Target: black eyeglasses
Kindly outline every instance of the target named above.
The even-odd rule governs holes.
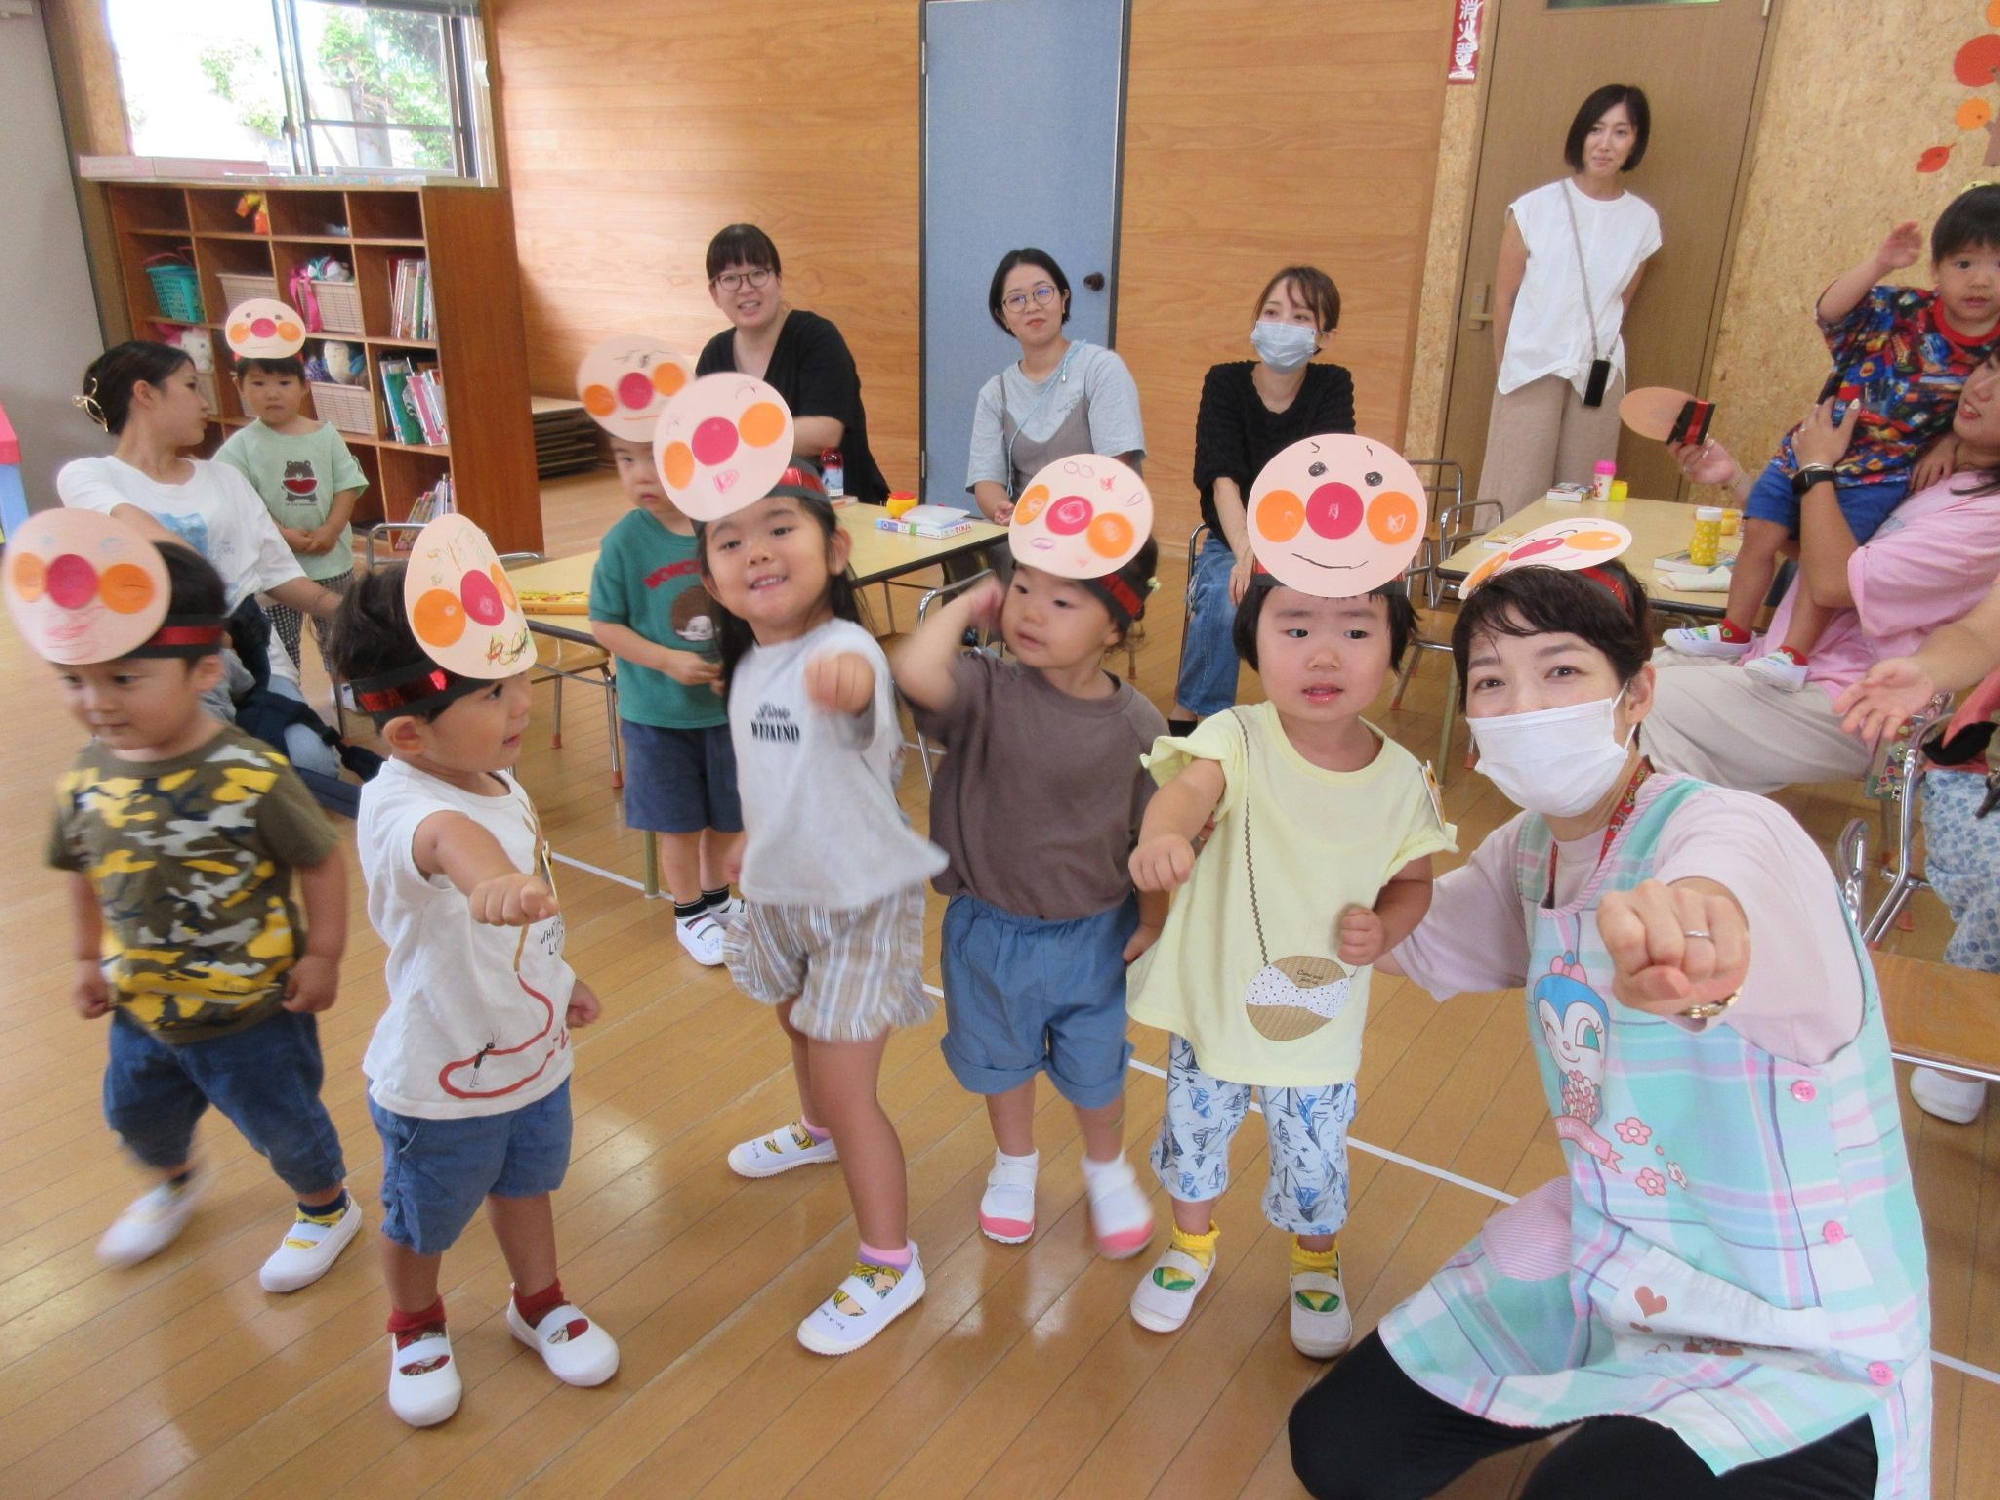
[[[774,274],[769,268],[756,268],[744,271],[723,273],[714,279],[714,286],[725,292],[734,292],[746,286],[752,289],[762,289],[770,283]]]

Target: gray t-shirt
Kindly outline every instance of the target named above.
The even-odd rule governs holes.
[[[947,747],[933,784],[930,807],[931,834],[950,856],[950,866],[934,882],[942,894],[965,892],[1015,915],[1058,921],[1091,916],[1119,906],[1133,891],[1127,863],[1155,783],[1139,760],[1168,729],[1159,711],[1125,682],[1104,698],[1076,699],[1054,687],[1035,669],[972,652],[953,666],[957,695],[947,713],[915,712],[918,728]]]
[[[1137,386],[1122,359],[1108,348],[1076,340],[1067,354],[1067,365],[1040,381],[1029,380],[1016,360],[982,386],[976,404],[966,483],[968,493],[979,482],[1009,484],[1004,413],[1010,414],[1024,442],[1040,442],[1052,436],[1080,402],[1088,401],[1089,452],[1112,457],[1145,452],[1145,443]]]
[[[946,854],[913,830],[895,798],[903,743],[887,661],[871,635],[855,623],[833,620],[788,643],[753,648],[737,667],[729,692],[729,721],[747,837],[740,884],[746,899],[765,904],[853,911],[936,875],[946,865]],[[866,657],[877,676],[872,711],[847,717],[811,706],[804,687],[804,667],[815,658],[846,652]]]

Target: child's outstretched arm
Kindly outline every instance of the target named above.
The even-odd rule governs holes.
[[[284,1008],[295,1012],[316,1013],[328,1010],[337,999],[339,966],[347,933],[348,878],[343,858],[337,850],[314,866],[298,868],[300,896],[307,927],[305,949],[288,975]]]
[[[494,834],[464,814],[441,811],[424,819],[413,838],[413,857],[420,872],[427,876],[444,876],[467,897],[474,920],[495,925],[525,926],[554,915],[559,909],[553,892],[541,879],[514,868]]]
[[[1146,892],[1169,893],[1191,877],[1195,856],[1193,841],[1208,824],[1226,789],[1226,779],[1220,765],[1213,760],[1195,759],[1152,797],[1143,816],[1139,838],[1128,863],[1135,886],[1142,895],[1142,919]]]
[[[854,717],[865,714],[873,705],[876,686],[876,675],[873,663],[859,652],[839,652],[816,657],[806,663],[803,676],[808,700],[819,711]]]
[[[1425,855],[1409,862],[1380,889],[1373,909],[1354,904],[1343,911],[1336,922],[1337,956],[1345,963],[1358,967],[1374,964],[1414,931],[1430,907],[1433,891],[1431,856]]]
[[[646,638],[627,625],[613,621],[593,619],[588,622],[591,635],[612,655],[631,664],[656,670],[687,686],[713,684],[720,679],[720,664],[698,653],[670,648]]]
[[[989,629],[996,623],[1003,592],[998,582],[990,579],[970,586],[930,613],[923,623],[897,647],[890,660],[897,687],[912,704],[935,713],[948,713],[958,694],[953,672],[967,628]]]
[[[1874,287],[1895,271],[1915,264],[1923,252],[1923,236],[1917,221],[1909,220],[1896,224],[1873,254],[1836,278],[1821,295],[1815,309],[1818,320],[1824,325],[1837,324],[1855,310]]]
[[[88,877],[81,873],[71,873],[68,880],[71,903],[72,946],[74,959],[72,1002],[79,1015],[87,1020],[105,1015],[113,1008],[108,985],[101,967],[102,917],[95,889]]]

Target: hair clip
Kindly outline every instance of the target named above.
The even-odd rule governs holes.
[[[98,382],[94,376],[89,380],[89,387],[84,393],[71,397],[71,404],[104,430],[109,431],[108,421],[96,396]]]
[[[1156,576],[1148,579],[1145,586],[1147,594],[1158,590],[1161,585],[1161,580]]]

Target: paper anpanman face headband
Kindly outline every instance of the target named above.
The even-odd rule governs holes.
[[[131,654],[153,638],[166,618],[170,597],[169,578],[157,547],[134,529],[100,512],[58,507],[32,515],[7,544],[3,561],[6,601],[15,624],[37,655],[59,666],[81,666],[114,660]]]
[[[1462,599],[1495,576],[1525,566],[1546,566],[1565,571],[1582,571],[1616,559],[1630,547],[1633,538],[1627,527],[1615,521],[1593,517],[1581,517],[1549,523],[1530,531],[1504,548],[1496,549],[1459,585]]]
[[[485,533],[466,516],[450,513],[428,523],[414,540],[405,579],[405,604],[411,627],[421,648],[434,663],[459,677],[494,680],[511,676],[531,666],[535,654],[527,622],[495,551]]]
[[[1416,553],[1426,526],[1426,494],[1418,475],[1401,456],[1384,444],[1355,435],[1321,435],[1295,442],[1268,462],[1253,483],[1247,508],[1253,556],[1281,584],[1322,597],[1357,597],[1403,573]]]
[[[1052,461],[1035,475],[1016,502],[1008,527],[1009,548],[1017,561],[1060,577],[1077,580],[1098,579],[1114,573],[1131,560],[1153,531],[1153,503],[1140,475],[1116,458],[1083,454]]]
[[[578,369],[577,391],[587,413],[602,427],[621,439],[651,443],[663,406],[695,379],[695,364],[654,337],[624,333],[601,341],[586,354]]]
[[[751,376],[720,374],[697,379],[665,405],[653,435],[655,462],[673,505],[694,521],[715,521],[764,498],[793,461],[794,423],[787,404],[773,387]]]
[[[304,318],[286,303],[272,298],[251,298],[229,310],[224,326],[226,342],[233,355],[246,359],[280,359],[295,356],[303,345],[307,331]]]

